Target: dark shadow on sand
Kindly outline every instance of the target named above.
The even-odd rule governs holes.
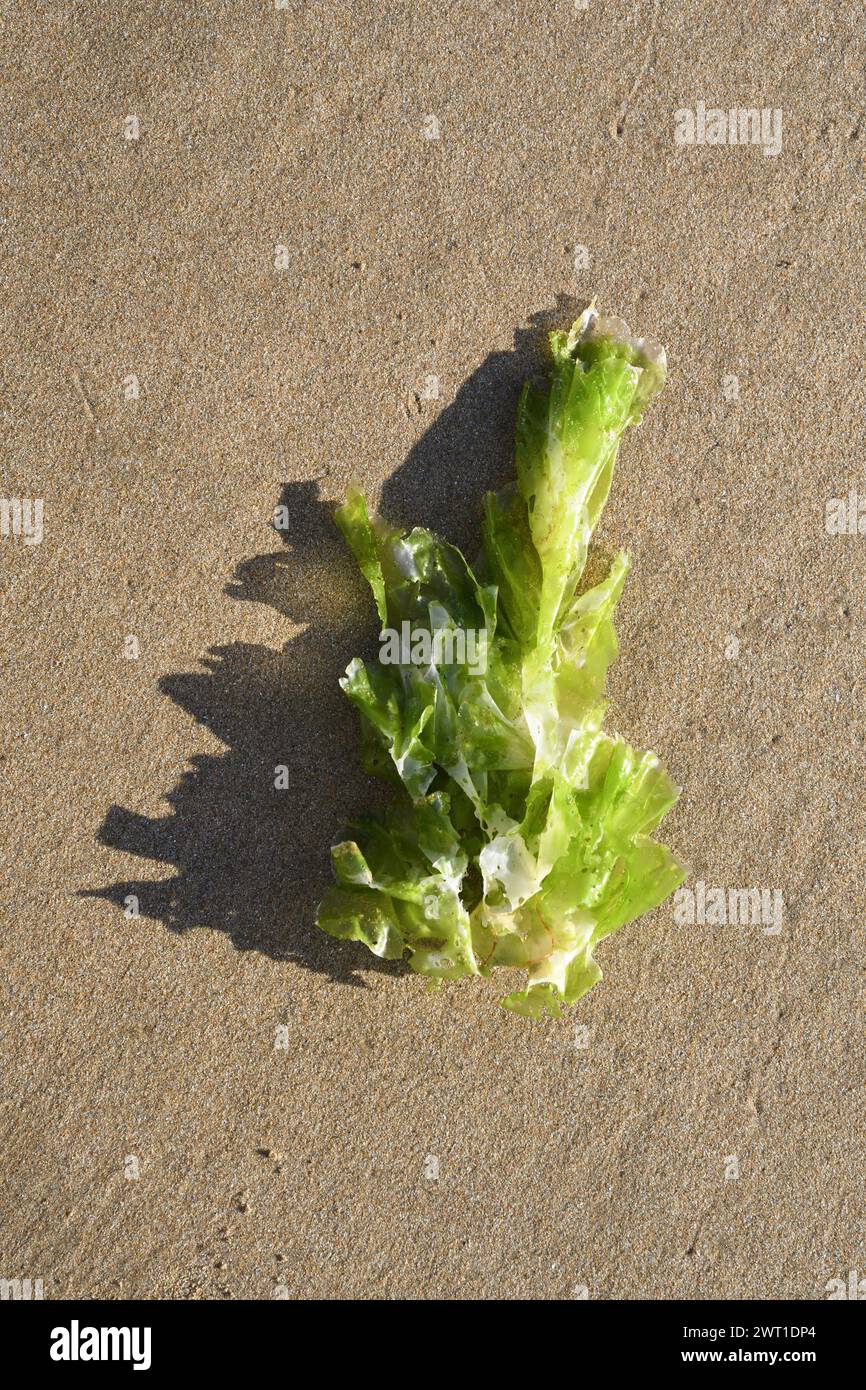
[[[140,915],[179,933],[198,926],[227,931],[236,947],[292,960],[344,983],[363,984],[360,969],[402,969],[376,960],[358,944],[336,942],[314,928],[315,908],[330,878],[329,850],[352,815],[385,804],[387,789],[360,770],[356,718],[337,683],[351,656],[376,653],[375,615],[370,598],[315,482],[287,483],[278,501],[288,509],[289,529],[280,532],[280,549],[241,562],[225,592],[232,599],[269,605],[293,623],[308,625],[280,651],[243,642],[212,648],[200,659],[203,670],[166,675],[159,689],[227,745],[224,754],[194,756],[167,798],[171,814],[153,819],[113,804],[97,836],[104,845],[154,862],[153,872],[174,869],[173,877],[135,879],[81,892],[123,908],[130,895],[137,897]],[[523,379],[545,369],[545,331],[576,316],[574,302],[561,297],[555,310],[533,317],[530,328],[517,331],[513,351],[491,354],[441,412],[383,488],[380,509],[392,521],[430,526],[475,556],[483,492],[513,477],[514,412]],[[274,788],[276,766],[288,768],[288,789]]]

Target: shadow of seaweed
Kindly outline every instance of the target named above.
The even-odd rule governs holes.
[[[309,624],[280,651],[244,642],[213,648],[201,659],[202,671],[170,674],[159,681],[160,690],[228,746],[224,754],[194,756],[167,799],[171,813],[154,819],[113,804],[97,836],[105,846],[174,868],[173,878],[124,881],[80,893],[123,907],[132,894],[141,914],[178,933],[201,925],[227,932],[238,950],[258,950],[278,959],[290,959],[343,983],[363,984],[360,969],[401,970],[403,965],[379,962],[358,944],[336,942],[314,928],[315,908],[330,877],[329,850],[351,813],[383,806],[389,791],[360,769],[355,716],[336,682],[352,655],[376,653],[376,635],[367,591],[334,524],[330,505],[320,499],[316,481],[286,484],[279,500],[290,522],[278,551],[241,562],[225,592],[232,599],[269,605],[295,624]],[[517,331],[514,350],[491,354],[465,383],[382,488],[381,511],[392,520],[430,526],[475,554],[482,493],[513,476],[513,418],[522,381],[544,365],[543,329],[569,321],[575,306],[562,297],[554,311],[534,317],[531,328]],[[288,768],[288,787],[277,791],[273,778],[278,764]]]
[[[468,558],[473,558],[479,546],[482,493],[514,479],[514,431],[517,402],[525,379],[549,370],[546,336],[551,329],[570,324],[580,310],[575,299],[559,294],[555,308],[531,316],[528,327],[515,330],[513,349],[490,354],[461,387],[456,396],[413,447],[406,459],[382,487],[380,510],[388,519],[408,526],[425,525],[466,550]]]

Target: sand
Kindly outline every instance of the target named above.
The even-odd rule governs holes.
[[[863,29],[857,6],[566,3],[343,4],[22,2],[4,7],[7,291],[2,372],[2,496],[45,499],[42,543],[3,537],[3,1135],[0,1276],[41,1278],[48,1298],[825,1298],[827,1281],[866,1269],[863,1009],[864,535],[827,535],[826,500],[866,488],[863,465]],[[421,981],[316,933],[312,919],[345,818],[382,798],[359,769],[355,724],[336,679],[374,634],[372,608],[327,512],[354,477],[395,517],[433,524],[463,543],[476,534],[483,489],[508,476],[518,384],[543,363],[543,329],[565,322],[592,297],[668,347],[670,383],[625,447],[597,544],[635,556],[618,623],[622,654],[611,678],[611,727],[658,752],[685,791],[663,837],[692,864],[694,883],[781,891],[783,927],[678,923],[670,902],[604,943],[604,981],[561,1023],[531,1024],[498,1009],[498,979],[428,993]],[[783,147],[674,144],[674,112],[697,105],[781,110]],[[289,789],[274,790],[275,765],[289,767]]]

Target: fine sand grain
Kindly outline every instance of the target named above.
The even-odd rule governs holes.
[[[3,498],[44,499],[44,539],[0,538],[3,627],[3,1055],[0,1276],[43,1278],[46,1297],[568,1298],[824,1298],[827,1280],[866,1270],[863,1005],[864,535],[827,535],[827,499],[864,496],[864,35],[859,5],[547,2],[309,4],[230,0],[21,0],[3,5],[6,287],[0,406]],[[604,943],[604,982],[559,1024],[522,1021],[498,1009],[499,979],[427,994],[423,982],[314,932],[313,914],[344,819],[380,798],[359,769],[355,723],[336,679],[375,634],[373,609],[327,510],[355,477],[392,517],[430,524],[464,544],[477,534],[482,491],[511,474],[514,407],[521,378],[543,366],[543,334],[591,298],[668,346],[670,382],[624,447],[597,545],[632,550],[608,722],[636,744],[655,748],[685,791],[663,834],[705,885],[781,891],[783,928],[677,923],[671,902]],[[698,105],[781,110],[783,146],[674,144],[675,111]],[[271,529],[276,504],[288,507],[288,531]],[[275,765],[289,768],[289,790],[274,790]]]

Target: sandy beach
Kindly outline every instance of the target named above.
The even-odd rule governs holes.
[[[0,1277],[42,1279],[46,1298],[253,1299],[826,1299],[828,1281],[866,1270],[863,842],[866,471],[863,464],[864,39],[860,7],[546,0],[428,4],[25,0],[1,7],[6,63],[1,497],[43,503],[0,538],[3,673],[2,1102]],[[607,724],[660,756],[684,792],[661,835],[691,866],[690,888],[778,892],[780,924],[677,920],[670,901],[602,944],[603,982],[560,1021],[531,1022],[500,1010],[501,977],[427,991],[423,979],[316,931],[313,919],[345,821],[386,795],[360,768],[356,718],[336,683],[351,658],[375,643],[375,610],[330,514],[353,480],[394,520],[426,524],[473,551],[484,490],[513,476],[513,416],[522,379],[545,370],[545,332],[566,325],[591,299],[667,347],[669,382],[622,449],[597,551],[631,550]],[[827,528],[832,498],[854,525]]]

